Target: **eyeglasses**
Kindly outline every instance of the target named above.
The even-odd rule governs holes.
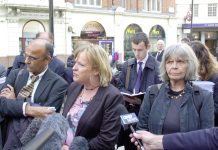
[[[41,58],[35,58],[37,57],[30,56],[26,54],[24,54],[25,59],[26,59],[32,62],[32,61],[36,61],[37,60]]]

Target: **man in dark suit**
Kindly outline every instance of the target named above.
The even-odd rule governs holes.
[[[157,51],[153,52],[152,55],[154,56],[157,61],[161,62],[164,50],[165,46],[165,44],[163,40],[158,40],[156,46],[157,44]]]
[[[218,129],[216,126],[215,128],[205,129],[183,133],[176,133],[165,135],[155,135],[149,132],[145,131],[135,131],[137,132],[132,135],[135,137],[132,137],[131,141],[135,143],[135,138],[143,140],[142,141],[145,149],[156,150],[154,149],[162,150],[160,149],[173,150],[217,150],[218,148]]]
[[[12,70],[21,68],[21,69],[25,67],[25,63],[24,52],[25,54],[24,50],[22,51],[21,51],[19,55],[15,56],[14,62],[13,63]]]
[[[53,52],[52,50],[51,60],[48,65],[49,69],[60,76],[63,77],[65,72],[65,66],[64,62],[63,62],[55,56],[53,57],[54,50]],[[12,70],[17,69],[25,69],[26,67],[24,55],[25,51],[22,51],[20,55],[16,56],[14,61],[13,64]],[[53,35],[51,33],[47,32],[41,32],[36,35],[36,38],[41,39],[47,40],[49,42],[53,45]]]
[[[26,101],[32,104],[32,105],[51,106],[55,107],[57,111],[60,111],[62,103],[64,99],[65,92],[67,87],[67,84],[65,80],[56,74],[51,71],[48,67],[48,65],[52,57],[53,45],[47,41],[43,39],[37,39],[32,41],[25,51],[25,63],[28,69],[14,70],[9,74],[6,80],[5,87],[2,91],[1,96],[6,97],[4,98],[10,99]],[[11,148],[11,146],[18,145],[17,140],[13,140],[18,134],[22,135],[23,131],[22,130],[31,122],[27,118],[12,120],[9,125],[9,129],[14,129],[10,130],[6,143],[5,148]],[[38,76],[38,80],[36,80],[33,84],[32,90],[28,96],[23,96],[24,94],[20,91],[22,91],[31,84],[32,84],[32,76]]]
[[[63,62],[55,56],[53,57],[52,58],[49,64],[50,65],[48,65],[51,70],[62,77],[64,77],[65,69],[65,63]],[[54,44],[54,38],[52,33],[48,32],[40,32],[36,34],[36,38],[40,39],[44,39],[49,41],[52,44]]]
[[[1,98],[0,103],[0,122],[1,124],[5,117],[22,117],[26,116],[35,117],[46,117],[48,115],[53,113],[54,112],[53,109],[48,109],[49,107],[34,106],[30,106],[27,102],[17,101],[8,100],[4,99]],[[2,138],[1,129],[0,132],[0,149],[2,149]],[[1,125],[0,126],[1,128]]]
[[[159,62],[155,60],[155,58],[147,53],[150,47],[149,41],[147,35],[144,33],[140,32],[135,34],[132,39],[132,47],[135,57],[134,59],[130,59],[125,62],[123,66],[122,71],[120,74],[118,83],[120,91],[125,92],[130,94],[134,93],[145,92],[147,88],[148,87],[154,84],[156,84],[160,83],[159,76]],[[142,97],[134,97],[122,96],[125,101],[127,110],[130,112],[134,112],[138,114],[141,103],[143,99],[143,94]],[[125,145],[126,150],[135,148],[134,145],[129,142],[130,145]],[[124,142],[128,142],[129,140],[129,132],[126,132]]]

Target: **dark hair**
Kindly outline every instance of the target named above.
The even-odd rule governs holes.
[[[216,61],[214,57],[211,53],[206,45],[199,41],[192,41],[188,44],[191,46],[199,61],[200,66],[198,71],[201,78],[201,80],[207,80],[211,78],[217,71],[217,65]]]
[[[36,35],[36,39],[42,39],[47,40],[53,44],[54,40],[53,42],[54,38],[54,37],[52,33],[48,32],[38,32]],[[43,37],[42,36],[41,38],[42,34],[47,34],[47,38]]]
[[[45,46],[46,54],[50,56],[51,56],[51,59],[53,57],[54,49],[54,47],[51,43],[47,42],[46,44],[45,42]]]
[[[139,43],[144,42],[145,46],[148,46],[149,42],[148,37],[145,33],[141,32],[136,33],[132,38],[132,41],[133,43],[138,45]]]
[[[183,38],[182,37],[181,42],[188,43],[190,42],[190,39],[188,38]]]

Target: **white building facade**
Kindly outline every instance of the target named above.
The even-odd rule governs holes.
[[[163,13],[159,12],[147,13],[146,11],[134,12],[127,11],[123,8],[119,7],[108,9],[102,9],[103,1],[100,1],[100,5],[96,5],[95,7],[83,7],[83,5],[78,5],[67,2],[63,0],[53,0],[54,8],[54,32],[55,54],[56,55],[66,62],[66,57],[72,54],[73,46],[77,41],[87,39],[92,42],[101,45],[110,53],[117,51],[120,55],[120,61],[123,61],[125,57],[125,52],[128,47],[130,52],[129,44],[125,44],[129,39],[128,35],[137,32],[136,30],[147,33],[151,41],[152,46],[151,50],[155,50],[155,43],[158,38],[164,39],[167,45],[178,42],[177,37],[179,33],[177,30],[177,21],[174,12],[174,8],[169,9],[170,13]],[[0,0],[0,29],[1,33],[0,38],[1,42],[0,49],[0,59],[1,63],[7,66],[11,66],[15,55],[18,55],[21,50],[25,49],[29,42],[34,38],[36,33],[45,31],[49,31],[49,0]]]
[[[184,37],[189,36],[190,36],[190,28],[192,27],[192,32],[191,37],[195,40],[199,40],[206,44],[209,48],[211,52],[215,55],[215,51],[218,46],[218,14],[217,10],[218,4],[218,0],[206,0],[208,1],[202,0],[193,0],[193,15],[192,26],[191,24],[191,19],[190,21],[192,6],[192,0],[177,0],[176,16],[178,19],[178,40],[179,40]]]

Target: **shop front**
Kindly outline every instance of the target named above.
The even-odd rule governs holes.
[[[152,27],[149,33],[149,38],[151,46],[150,51],[155,51],[156,49],[156,44],[159,39],[163,40],[164,42],[165,40],[165,32],[162,26],[158,25],[156,25]]]
[[[192,34],[189,36],[193,39],[191,40],[198,40],[204,43],[205,43],[211,52],[215,57],[216,53],[216,49],[218,48],[218,23],[208,23],[206,24],[192,24]],[[183,31],[190,29],[191,25],[189,24],[183,24]]]
[[[77,42],[84,41],[88,41],[94,44],[100,45],[111,55],[114,50],[114,37],[107,37],[106,34],[104,27],[99,23],[95,21],[90,21],[92,22],[89,22],[84,25],[80,34],[80,37],[72,37],[72,42],[73,48],[74,50],[74,44],[75,46]]]
[[[125,29],[124,36],[124,60],[126,60],[130,58],[133,58],[134,56],[132,49],[131,42],[131,40],[134,34],[140,32],[142,32],[142,30],[140,26],[136,24],[131,24]]]

